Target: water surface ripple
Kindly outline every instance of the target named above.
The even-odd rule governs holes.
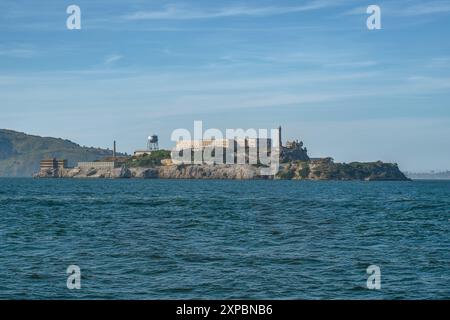
[[[450,299],[450,182],[439,181],[386,182],[225,181],[125,180],[58,180],[0,179],[0,299],[113,299],[397,299]],[[80,265],[82,275],[82,290],[68,290],[66,268],[72,264]],[[382,290],[368,290],[366,268],[373,264],[381,267]]]

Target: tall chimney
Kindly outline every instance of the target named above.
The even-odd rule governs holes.
[[[280,126],[278,127],[279,139],[279,147],[281,150],[282,144],[282,127]]]
[[[114,139],[113,150],[113,158],[116,158],[116,142]]]

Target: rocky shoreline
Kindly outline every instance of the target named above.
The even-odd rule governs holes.
[[[329,159],[307,161],[293,161],[281,164],[279,172],[274,176],[261,176],[260,172],[261,168],[253,165],[165,165],[150,167],[125,167],[110,169],[79,168],[42,170],[33,177],[38,178],[67,178],[128,179],[132,178],[143,179],[202,179],[235,180],[272,179],[295,180],[342,180],[381,181],[405,181],[409,180],[400,170],[396,164],[377,162],[362,163],[356,162],[347,164],[343,163],[335,163]]]

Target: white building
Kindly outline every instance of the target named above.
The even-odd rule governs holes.
[[[137,150],[135,151],[134,152],[134,156],[139,156],[150,155],[152,151],[148,150]]]

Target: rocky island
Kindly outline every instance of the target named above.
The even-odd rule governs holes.
[[[307,180],[346,180],[385,181],[403,181],[408,179],[400,170],[396,164],[377,162],[364,163],[358,162],[348,163],[336,163],[330,158],[311,160],[294,160],[281,163],[279,171],[275,176],[264,176],[260,174],[261,166],[245,164],[241,165],[229,165],[225,164],[217,165],[172,164],[169,158],[156,160],[151,155],[128,159],[117,168],[95,168],[83,167],[48,169],[42,170],[34,176],[40,178],[97,178],[114,179],[118,178],[127,179],[131,178],[152,179],[226,179],[239,180],[262,179]]]
[[[263,179],[304,180],[329,180],[396,181],[409,180],[400,170],[397,164],[378,162],[367,162],[337,163],[331,158],[310,158],[302,141],[294,140],[283,145],[281,139],[281,127],[279,127],[278,146],[274,149],[272,140],[265,138],[210,139],[179,141],[173,151],[163,150],[151,147],[158,137],[153,135],[146,151],[136,151],[134,157],[116,153],[116,142],[111,155],[89,162],[78,162],[78,166],[71,166],[69,160],[59,160],[55,157],[41,161],[39,171],[32,176],[36,178],[89,178],[122,179],[136,178],[147,179],[223,179],[240,180]],[[273,154],[275,161],[274,174],[267,176],[267,164],[267,155],[271,160]],[[187,155],[188,161],[178,161],[176,152]],[[215,155],[212,163],[205,161],[207,153]],[[200,164],[194,164],[194,159],[198,159],[194,155],[201,156]],[[222,151],[217,157],[214,153]]]

